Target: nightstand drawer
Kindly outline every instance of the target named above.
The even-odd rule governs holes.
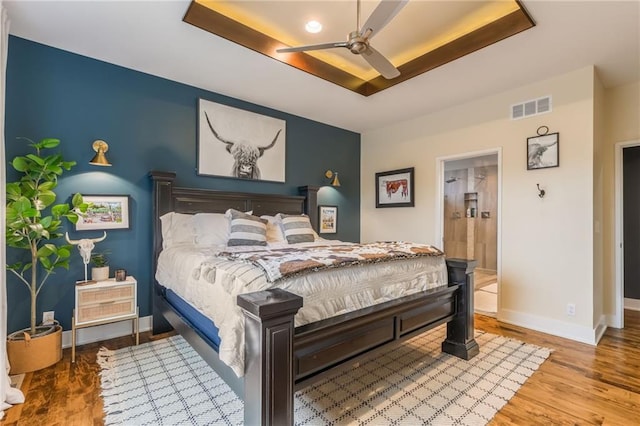
[[[111,302],[115,300],[130,299],[131,303],[135,297],[135,283],[127,283],[122,285],[117,285],[110,287],[99,288],[93,289],[89,288],[85,289],[79,289],[77,303],[79,308],[86,305],[104,302]]]
[[[80,324],[86,322],[103,320],[103,319],[119,317],[128,315],[132,315],[136,313],[136,307],[133,299],[131,298],[127,300],[104,302],[100,304],[90,304],[78,307],[78,323]]]

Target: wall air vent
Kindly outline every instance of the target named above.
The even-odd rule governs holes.
[[[551,96],[544,97],[515,104],[511,106],[511,119],[515,120],[551,112],[552,110],[552,100]]]

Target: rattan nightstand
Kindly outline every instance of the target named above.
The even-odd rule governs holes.
[[[88,284],[78,283],[75,290],[75,307],[72,318],[72,362],[75,362],[76,333],[77,329],[127,320],[132,320],[132,332],[135,336],[137,346],[139,342],[139,315],[137,303],[137,280],[129,275],[124,281],[117,281],[113,278]]]

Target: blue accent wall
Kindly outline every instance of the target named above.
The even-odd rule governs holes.
[[[299,185],[327,185],[324,173],[327,169],[339,171],[342,187],[324,187],[318,192],[319,204],[338,205],[338,233],[324,236],[349,241],[360,241],[360,135],[356,133],[197,88],[67,52],[12,36],[9,41],[7,77],[5,143],[7,160],[28,153],[26,144],[16,138],[21,136],[36,140],[46,137],[61,138],[60,151],[66,160],[74,160],[79,164],[61,178],[57,190],[58,202],[69,201],[73,193],[130,195],[130,229],[108,231],[107,239],[97,245],[95,251],[111,250],[111,269],[124,268],[138,279],[138,300],[141,316],[151,315],[151,266],[152,250],[150,170],[176,171],[178,185],[232,191],[297,195]],[[198,97],[234,107],[286,120],[286,183],[246,181],[235,179],[198,176],[195,171],[196,163],[197,107]],[[84,269],[79,253],[73,252],[70,271],[57,270],[44,287],[38,299],[38,323],[44,311],[55,310],[56,316],[65,329],[70,329],[74,298],[74,282],[83,277]],[[30,312],[27,288],[8,272],[7,280],[9,333],[28,326]],[[114,165],[108,169],[87,164],[94,154],[90,144],[97,138],[109,143],[108,159]],[[101,235],[101,231],[77,231],[67,225],[71,238],[91,238]],[[8,249],[8,262],[22,260],[28,254],[22,250]],[[20,175],[7,163],[7,182],[15,181]]]

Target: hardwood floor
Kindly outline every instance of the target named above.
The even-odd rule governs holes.
[[[476,314],[476,328],[482,330],[553,349],[551,355],[492,421],[492,425],[512,424],[517,425],[582,424],[635,425],[640,424],[640,311],[625,311],[625,330],[608,329],[597,347],[579,343],[499,322],[489,317]],[[49,368],[26,375],[22,388],[26,395],[26,403],[6,410],[6,418],[0,422],[1,426],[17,425],[42,426],[103,425],[103,406],[100,394],[99,369],[95,361],[97,350],[101,345],[114,349],[132,344],[132,338],[125,337],[104,342],[86,345],[78,349],[75,366],[70,363],[70,350],[65,350],[63,361]],[[141,344],[167,335],[153,337],[143,332],[140,336]]]

